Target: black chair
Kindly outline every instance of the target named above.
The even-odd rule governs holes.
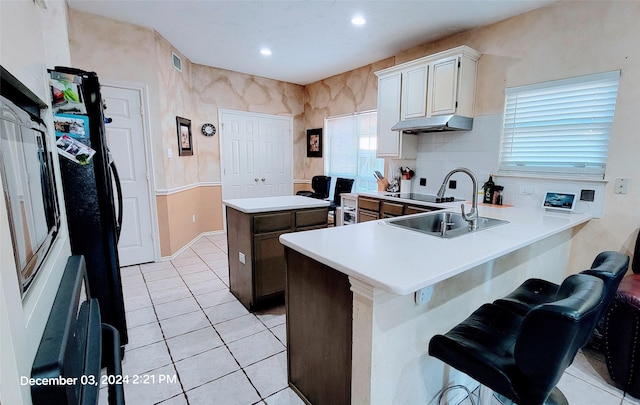
[[[329,197],[331,178],[330,176],[322,176],[315,176],[312,178],[311,185],[313,191],[302,190],[297,192],[296,195],[300,195],[320,199],[325,199]]]
[[[505,307],[494,304],[484,304],[464,321],[444,335],[435,335],[429,343],[429,354],[441,360],[499,394],[521,405],[537,405],[545,403],[568,404],[565,396],[555,387],[565,370],[572,362],[578,350],[586,344],[596,324],[604,295],[604,283],[599,278],[584,274],[577,274],[567,277],[560,287],[557,300],[533,307],[524,316]]]
[[[353,187],[354,179],[342,178],[337,178],[334,191],[334,195],[333,199],[330,203],[329,212],[335,212],[336,208],[341,205],[341,194],[346,193],[350,193]]]
[[[595,276],[601,279],[605,285],[605,298],[601,313],[603,316],[611,303],[621,281],[628,269],[630,260],[628,255],[622,253],[611,251],[606,251],[599,254],[594,260],[590,269],[582,271],[581,274],[587,274]],[[529,279],[504,298],[494,301],[495,304],[506,307],[518,313],[523,314],[527,312],[534,306],[555,300],[560,286],[547,280],[537,279]]]

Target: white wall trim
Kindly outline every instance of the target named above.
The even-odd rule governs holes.
[[[157,189],[155,193],[156,196],[177,194],[182,192],[201,187],[221,187],[222,183],[218,181],[213,182],[202,182],[194,183],[169,189]]]
[[[188,249],[194,244],[201,238],[208,235],[224,234],[226,232],[222,230],[220,231],[212,231],[204,232],[198,235],[172,255],[168,256],[164,256],[160,258],[160,261],[165,261],[172,260],[176,259],[179,255]]]

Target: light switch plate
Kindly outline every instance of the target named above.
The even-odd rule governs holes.
[[[238,252],[238,257],[239,261],[243,264],[246,264],[246,258],[244,253],[240,252]]]

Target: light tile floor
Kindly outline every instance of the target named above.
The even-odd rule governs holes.
[[[283,405],[304,404],[287,385],[285,315],[283,306],[254,314],[247,311],[229,291],[226,234],[203,236],[174,260],[121,268],[129,335],[129,340],[123,362],[123,375],[129,376],[129,383],[124,385],[127,404],[140,405],[203,405],[214,404],[229,405],[274,404]],[[625,395],[611,383],[602,356],[596,352],[584,350],[576,358],[559,383],[559,387],[573,405],[640,405],[640,400]],[[101,389],[100,404],[106,404],[106,390]]]

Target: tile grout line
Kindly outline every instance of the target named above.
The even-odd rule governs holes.
[[[262,396],[253,383],[247,374],[244,367],[241,366],[231,350],[227,346],[223,339],[223,342],[231,354],[234,359],[238,364],[243,373],[247,379],[256,391],[260,399],[253,405],[264,401],[268,398],[273,396],[282,391],[286,390],[288,386],[269,395],[265,397]],[[254,313],[250,312],[271,334],[276,340],[284,346],[284,352],[286,352],[287,348],[285,343],[280,340],[269,326],[258,316]],[[282,352],[283,351],[273,354],[248,365],[246,366],[248,367],[275,356],[281,354]],[[256,332],[256,333],[243,337],[245,338],[256,335],[261,332]],[[228,252],[224,251],[226,257],[228,262]],[[220,278],[213,268],[210,267],[213,272]],[[203,313],[204,313],[208,320],[209,319],[206,313],[203,308]],[[200,254],[194,251],[200,258],[204,261],[200,255]],[[217,330],[212,323],[212,326],[217,334]],[[226,286],[231,294],[230,286]],[[227,275],[230,268],[227,265]],[[215,246],[219,248],[215,243],[211,241]],[[208,268],[210,266],[205,262]],[[273,327],[280,326],[280,324]],[[222,341],[222,337],[220,336],[220,337]]]
[[[209,317],[191,289],[188,283],[183,279],[181,274],[176,269],[180,277],[185,283],[196,303],[202,312],[214,331],[218,336],[223,345],[229,353],[236,363],[239,369],[245,376],[255,391],[261,402],[262,398],[261,394],[254,385],[244,369],[236,358],[233,353],[228,346],[227,342],[223,339],[219,332],[215,327],[213,323]],[[198,386],[190,388],[190,390],[200,387],[204,385],[220,379],[238,371],[238,369],[212,380],[204,383]],[[221,281],[219,276],[210,267],[209,270]],[[197,257],[202,261],[209,267],[202,259],[198,253],[194,251]],[[184,394],[187,399],[187,404],[189,405],[188,397],[186,391],[183,390]],[[238,317],[231,319],[236,319],[240,317]]]
[[[256,388],[251,379],[246,372],[244,367],[239,363],[234,354],[229,348],[227,343],[222,337],[217,330],[202,307],[196,297],[196,301],[211,324],[211,325],[216,332],[227,349],[238,365],[245,376],[247,380],[255,390],[260,400],[253,404],[257,404],[264,401],[267,398],[276,394],[273,393],[266,397],[263,397],[257,388]],[[286,347],[267,325],[255,314],[250,312],[248,313],[252,315],[264,326],[266,330],[270,332],[273,337],[280,343],[284,346],[284,350],[286,353]],[[266,357],[246,366],[248,367],[275,356],[283,352],[279,350],[279,352]],[[202,258],[199,253],[194,251],[194,252],[211,270],[220,280],[220,276],[216,273],[214,269],[209,267],[209,265]],[[237,340],[236,341],[255,335],[262,332],[257,332],[250,335],[244,337]],[[224,252],[227,259],[228,264],[228,252]],[[236,317],[225,321],[224,322],[234,319],[238,319],[240,317]],[[230,286],[226,285],[230,293]],[[210,242],[212,243],[217,246],[214,242]],[[275,393],[282,391],[280,390]]]
[[[185,392],[183,383],[176,367],[175,366],[175,362],[171,353],[171,351],[168,345],[167,340],[155,307],[150,291],[147,285],[147,281],[145,275],[140,268],[144,283],[148,293],[151,301],[154,314],[159,327],[163,338],[163,342],[166,348],[171,361],[171,366],[173,367],[182,391],[182,394],[187,402],[187,405],[189,405],[188,399]],[[166,398],[156,403],[157,404],[167,400],[178,396],[179,394],[173,396],[169,398]],[[172,263],[173,268],[175,268]]]
[[[220,347],[224,346],[231,355],[239,368],[238,369],[210,381],[208,381],[195,387],[190,388],[189,391],[227,376],[238,371],[242,371],[242,372],[249,383],[253,388],[260,399],[255,404],[262,403],[267,398],[269,398],[287,389],[287,386],[281,389],[264,397],[260,393],[251,380],[245,370],[245,368],[253,365],[265,360],[281,354],[284,350],[286,353],[286,344],[282,342],[270,327],[260,317],[253,313],[249,312],[256,319],[262,324],[279,343],[283,345],[284,349],[259,360],[247,365],[246,367],[243,367],[236,358],[230,349],[227,342],[224,340],[205,311],[205,309],[198,299],[188,282],[184,279],[183,274],[179,271],[177,266],[172,261],[168,261],[171,263],[171,269],[175,271],[186,287],[190,295],[181,299],[182,299],[193,298],[200,311],[205,317],[214,331],[220,339],[222,346],[217,346]],[[140,265],[137,265],[144,284],[145,289],[151,303],[157,323],[160,329],[165,346],[166,347],[171,360],[171,364],[176,372],[179,381],[183,396],[188,405],[190,403],[188,395],[179,373],[178,372],[176,366],[176,362],[171,354],[171,350],[168,344],[168,339],[163,329],[156,309],[156,305],[161,305],[155,303],[147,283],[163,280],[163,278],[151,280],[147,280],[145,273]],[[226,289],[215,290],[218,291],[226,291],[230,293],[230,287],[225,283],[217,272],[202,258],[201,254],[190,248],[194,255],[188,257],[197,257],[206,266],[206,270],[203,270],[203,273],[209,271],[213,273],[219,281],[220,281],[225,285]],[[208,242],[214,246],[224,254],[228,262],[228,252],[223,250],[214,242],[207,238]],[[246,336],[228,343],[232,343],[242,339],[250,337],[262,332],[260,331]],[[249,314],[244,314],[233,318],[227,319],[219,323],[219,324],[239,318]],[[158,403],[180,396],[180,394],[177,394],[171,397],[162,400]],[[235,301],[229,301],[206,308],[206,309],[213,308],[217,306]],[[176,317],[182,316],[186,314],[180,314],[173,317],[163,319],[163,321]],[[199,353],[179,360],[178,362],[198,355]],[[172,337],[171,338],[177,337],[193,331],[189,331]],[[168,270],[170,269],[160,269],[150,272],[154,273],[157,271]],[[175,300],[165,302],[167,303],[174,302],[180,300],[180,299]],[[285,323],[272,326],[275,328]],[[197,312],[197,311],[188,312],[187,314]],[[202,254],[215,253],[213,252],[208,252]],[[201,330],[207,327],[196,329]],[[145,324],[137,326],[144,326]],[[193,274],[197,272],[187,274]]]

